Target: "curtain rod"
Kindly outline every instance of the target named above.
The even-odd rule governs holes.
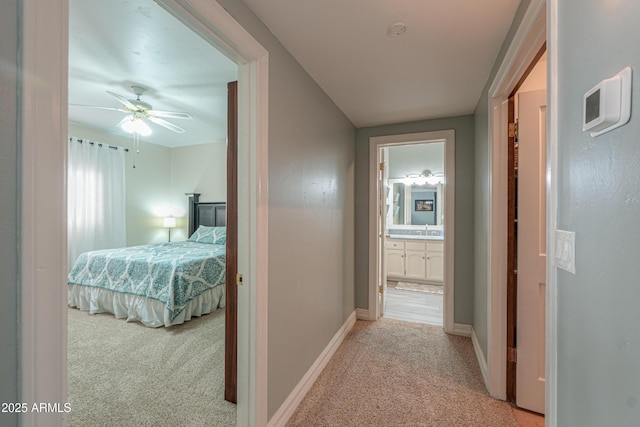
[[[93,141],[88,140],[84,141],[83,139],[76,138],[76,140],[80,143],[86,142],[91,145],[97,144],[100,148],[101,147],[105,144],[101,143],[97,143]],[[119,148],[123,148],[125,152],[129,152],[129,149],[127,148],[109,145],[107,145],[107,147],[113,149],[118,150]],[[71,136],[69,139],[70,141],[74,139]]]

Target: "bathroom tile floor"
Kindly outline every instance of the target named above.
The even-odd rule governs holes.
[[[384,312],[384,317],[412,322],[429,324],[443,326],[443,295],[425,292],[397,289],[393,287],[387,287],[386,305]]]

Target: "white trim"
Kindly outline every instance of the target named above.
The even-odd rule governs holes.
[[[486,360],[480,345],[476,334],[475,329],[472,329],[471,338],[473,346],[483,379],[485,386],[488,384],[489,374],[488,370],[489,368]]]
[[[455,232],[455,129],[446,130],[372,137],[369,140],[370,159],[369,164],[369,276],[369,312],[376,319],[381,316],[378,300],[378,284],[380,280],[378,276],[378,253],[385,249],[381,247],[377,234],[379,217],[377,213],[379,208],[378,185],[377,173],[380,160],[379,156],[380,148],[386,146],[431,142],[440,140],[445,142],[445,226],[444,247],[445,255],[443,325],[446,333],[453,333],[454,327],[454,302],[455,280],[454,276],[455,268],[454,250]]]
[[[368,306],[371,320],[375,320],[379,318],[381,314],[378,299],[378,287],[380,283],[380,279],[378,276],[380,269],[378,263],[379,240],[377,233],[378,228],[377,224],[378,220],[378,178],[377,176],[380,159],[379,146],[372,143],[372,138],[369,139],[369,151],[370,155],[369,166],[369,247],[369,271],[368,275],[369,279]]]
[[[557,227],[558,184],[558,142],[559,138],[558,121],[558,0],[550,0],[548,5],[547,54],[548,75],[547,96],[548,113],[547,124],[547,173],[548,177],[547,188],[547,281],[545,330],[546,346],[545,365],[546,369],[545,378],[545,424],[549,427],[557,427],[558,408],[557,393],[558,369],[557,351],[558,345],[557,322],[558,303],[557,298],[557,272],[555,258],[554,232]]]
[[[369,309],[356,308],[356,318],[359,320],[367,320],[365,321],[375,320],[370,314],[370,313]]]
[[[507,164],[506,132],[501,132],[507,122],[507,101],[496,101],[490,112],[489,121],[496,123],[489,128],[490,135],[493,130],[493,145],[489,144],[489,206],[488,254],[487,303],[487,358],[489,362],[487,389],[492,397],[504,400],[506,396],[506,353],[507,341],[506,336],[507,272],[507,176],[501,168],[492,166]]]
[[[488,135],[489,147],[488,151],[489,189],[489,217],[487,246],[488,260],[487,283],[487,345],[488,377],[487,387],[492,397],[504,400],[506,396],[506,273],[507,239],[506,231],[507,217],[507,172],[504,167],[506,152],[506,101],[509,95],[534,58],[546,39],[546,0],[532,0],[528,7],[491,85],[488,94]]]
[[[285,426],[317,379],[324,369],[356,322],[356,310],[349,315],[345,322],[296,386],[275,414],[269,421],[268,426],[271,427]]]
[[[455,323],[454,323],[452,332],[450,332],[454,335],[467,337],[471,337],[472,333],[472,325],[467,324]]]
[[[533,59],[546,39],[546,0],[532,0],[525,13],[499,68],[489,90],[490,97],[499,95],[505,90],[509,88],[513,89],[531,63]]]
[[[21,181],[20,236],[21,256],[20,299],[20,399],[31,407],[33,403],[48,402],[62,404],[68,402],[67,381],[67,329],[66,306],[67,243],[66,210],[67,108],[68,7],[65,0],[50,1],[24,0],[23,4],[22,41],[22,80],[20,110],[22,176]],[[66,425],[66,413],[41,413],[26,411],[20,418],[21,425],[36,426]]]
[[[67,121],[68,0],[23,0],[23,95],[21,116],[30,118],[22,121],[21,289],[21,400],[28,402],[67,402],[66,352],[66,196],[65,189],[66,167],[66,145]],[[238,292],[238,392],[237,425],[267,426],[267,409],[268,197],[267,191],[268,113],[268,52],[217,3],[206,0],[157,0],[171,13],[239,64],[239,270],[244,273],[245,284]],[[23,425],[66,425],[66,415],[29,413],[22,418]]]

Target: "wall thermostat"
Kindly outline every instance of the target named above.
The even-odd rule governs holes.
[[[589,131],[592,137],[597,136],[623,125],[629,121],[631,112],[631,88],[632,72],[630,67],[627,67],[618,74],[602,81],[585,93],[584,97],[583,120],[583,131]]]

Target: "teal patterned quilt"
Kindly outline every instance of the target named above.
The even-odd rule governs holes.
[[[68,283],[106,289],[114,292],[131,294],[161,301],[170,313],[172,321],[183,310],[187,303],[207,290],[225,284],[225,245],[209,244],[185,241],[95,251],[84,253],[78,258],[68,276]]]

